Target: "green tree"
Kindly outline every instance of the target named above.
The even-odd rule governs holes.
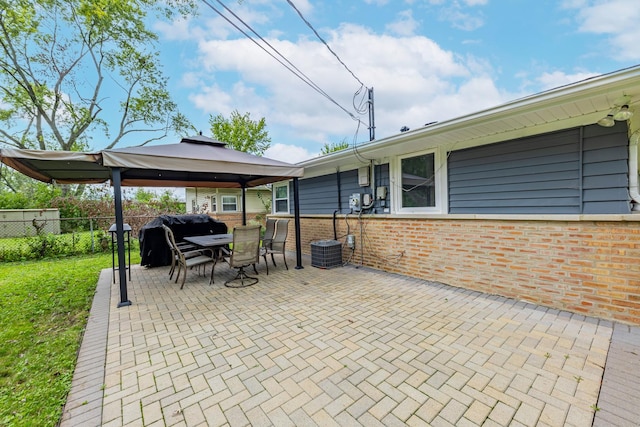
[[[211,127],[211,132],[216,139],[227,144],[233,149],[250,153],[262,156],[266,150],[270,147],[271,140],[266,129],[266,122],[264,117],[257,121],[251,120],[249,112],[242,115],[235,109],[227,120],[221,113],[216,116],[210,116],[209,122]]]
[[[349,144],[345,138],[341,142],[337,143],[325,143],[321,150],[321,155],[325,155],[334,152],[343,150],[349,148]]]
[[[7,167],[0,167],[0,209],[28,209],[48,207],[51,200],[62,195],[64,186],[47,184],[37,181]]]
[[[149,0],[115,0],[111,1],[79,0],[0,0],[0,144],[21,148],[76,150],[88,149],[93,132],[106,136],[100,142],[110,149],[128,135],[144,132],[149,136],[144,143],[163,138],[171,130],[182,133],[191,127],[172,100],[166,88],[166,80],[161,70],[156,49],[157,35],[147,28],[150,12],[168,18],[177,13],[185,14],[192,10],[191,0],[171,0],[164,2]]]
[[[140,187],[138,188],[137,188],[134,194],[134,200],[139,203],[148,204],[156,198],[156,194],[153,192]]]

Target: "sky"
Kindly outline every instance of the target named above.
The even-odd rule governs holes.
[[[316,157],[324,145],[345,142],[359,144],[369,141],[369,117],[366,108],[367,88],[373,88],[375,139],[398,134],[403,126],[414,130],[431,122],[452,119],[596,75],[613,72],[640,63],[640,9],[636,0],[363,0],[208,0],[200,2],[200,16],[171,22],[155,21],[152,28],[160,37],[158,47],[172,96],[197,129],[210,136],[209,117],[221,114],[227,118],[235,110],[256,120],[264,117],[272,144],[264,156],[292,163]],[[257,42],[252,41],[219,15],[217,9]],[[245,27],[227,9],[251,27]],[[303,79],[290,72],[298,69]]]

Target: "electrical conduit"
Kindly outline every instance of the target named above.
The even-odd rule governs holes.
[[[631,136],[629,146],[629,193],[632,200],[632,211],[640,211],[640,193],[638,171],[638,147],[640,139],[640,130],[636,130]]]

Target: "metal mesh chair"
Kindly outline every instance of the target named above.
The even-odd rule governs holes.
[[[261,254],[265,260],[265,264],[268,262],[266,258],[268,254],[271,256],[272,262],[274,266],[276,266],[274,254],[278,254],[283,256],[283,260],[286,268],[288,271],[288,266],[286,260],[285,249],[286,241],[288,233],[288,229],[289,219],[281,219],[277,221],[277,222],[274,236],[269,247],[264,247]],[[268,272],[268,265],[267,267],[267,274]]]
[[[277,220],[275,219],[267,218],[266,223],[265,231],[262,240],[262,244],[260,250],[260,256],[264,257],[268,248],[271,248],[271,246],[275,232],[275,228]],[[268,267],[268,263],[266,263],[266,257],[265,259],[265,263],[267,274],[269,274]]]
[[[169,278],[172,279],[178,265],[179,255],[175,248],[176,247],[181,251],[186,258],[191,258],[202,254],[195,245],[193,245],[187,242],[175,242],[175,235],[173,235],[173,231],[166,225],[162,225],[164,231],[166,242],[171,252],[171,264],[169,272]],[[165,227],[169,229],[174,239],[175,245],[173,244]]]
[[[266,218],[266,223],[264,235],[262,241],[262,247],[264,248],[271,247],[271,243],[273,239],[275,231],[275,226],[277,221],[278,220],[270,218]]]
[[[202,266],[208,263],[214,263],[213,252],[207,249],[199,249],[195,251],[185,251],[177,244],[172,230],[167,226],[163,224],[162,226],[165,232],[166,239],[172,252],[172,263],[170,277],[171,278],[173,271],[177,268],[175,283],[177,283],[181,273],[184,269],[184,272],[180,289],[183,289],[185,282],[187,273],[187,269],[197,266]],[[213,281],[213,266],[212,268],[210,283]]]
[[[238,269],[237,275],[233,278],[225,282],[225,286],[230,287],[244,287],[253,285],[258,282],[259,278],[246,275],[245,268],[252,266],[256,274],[258,274],[256,267],[260,257],[260,224],[253,226],[247,226],[235,227],[233,230],[233,243],[230,250],[222,249],[221,251],[225,260],[229,263],[230,267]]]

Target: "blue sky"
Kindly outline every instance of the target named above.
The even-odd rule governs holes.
[[[511,100],[593,76],[614,71],[640,63],[640,10],[636,0],[457,0],[335,0],[329,1],[291,0],[296,7],[365,87],[374,87],[376,139],[398,133],[401,127],[417,128],[429,122],[449,119],[495,106]],[[337,103],[340,108],[306,85],[203,3],[197,18],[172,22],[155,22],[153,29],[160,35],[159,48],[173,97],[198,129],[209,135],[208,116],[222,114],[227,117],[234,110],[249,112],[254,119],[265,117],[272,143],[265,156],[294,163],[316,156],[324,144],[344,141],[361,143],[369,140],[367,114],[357,115],[353,103],[360,84],[315,35],[286,0],[208,0],[208,4],[223,12],[222,3],[238,15]],[[344,109],[361,120],[360,126]]]

